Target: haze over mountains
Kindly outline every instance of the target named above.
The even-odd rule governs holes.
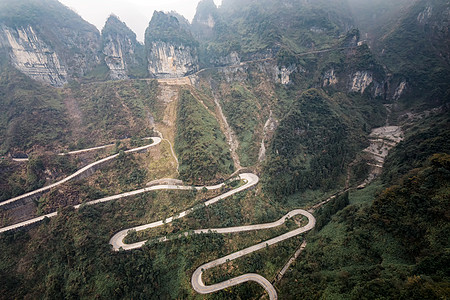
[[[45,192],[0,207],[0,228],[58,211],[58,215],[31,228],[0,234],[0,298],[122,298],[195,299],[200,296],[191,289],[190,277],[200,265],[304,225],[302,218],[290,220],[281,228],[262,232],[230,235],[204,234],[148,245],[134,252],[111,253],[108,242],[115,233],[130,227],[157,221],[194,207],[199,210],[158,230],[131,234],[130,241],[204,228],[215,228],[270,223],[294,209],[315,209],[316,228],[305,236],[294,238],[206,272],[203,279],[212,284],[248,272],[261,274],[274,285],[281,299],[444,299],[449,297],[449,217],[450,127],[449,118],[450,84],[450,0],[225,0],[217,7],[213,0],[201,0],[191,23],[176,12],[155,12],[148,23],[143,44],[118,16],[110,15],[101,32],[57,0],[0,0],[0,203],[60,181],[93,162],[117,154],[116,158]],[[74,210],[72,206],[160,184],[182,183],[186,185],[213,185],[227,183],[220,191],[197,190],[152,192]],[[243,183],[230,181],[230,175],[247,171],[259,175],[259,184],[209,207],[202,207],[201,203]],[[264,291],[258,285],[244,284],[204,297],[257,299]],[[308,245],[283,277],[278,273],[306,238]],[[152,135],[162,141],[146,153],[125,152],[144,145]],[[95,148],[71,155],[69,151]]]

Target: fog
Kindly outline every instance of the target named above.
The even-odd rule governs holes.
[[[150,20],[155,10],[162,11],[175,11],[187,18],[190,22],[193,19],[199,0],[111,0],[59,0],[60,2],[69,7],[83,17],[87,21],[94,25],[101,31],[109,15],[113,14],[117,16],[129,26],[137,35],[138,40],[142,42],[144,38],[144,34]],[[215,4],[219,6],[223,0],[214,0]]]

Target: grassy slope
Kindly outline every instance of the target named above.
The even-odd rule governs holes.
[[[29,163],[14,163],[4,158],[0,165],[1,190],[0,200],[4,200],[37,188],[66,176],[76,170],[77,162],[73,158],[55,156],[54,153],[91,147],[111,143],[125,137],[147,137],[153,134],[148,120],[150,113],[158,118],[157,99],[158,87],[156,81],[112,82],[83,85],[73,84],[61,90],[57,90],[40,84],[11,69],[7,69],[0,75],[1,97],[2,104],[6,109],[0,113],[1,152],[7,154],[22,152],[28,153],[32,159]],[[90,163],[95,159],[89,158]]]
[[[158,86],[156,81],[120,81],[116,82],[110,82],[80,85],[74,84],[64,91],[67,97],[74,97],[81,114],[82,121],[81,125],[78,129],[82,132],[82,136],[77,138],[72,147],[80,148],[92,146],[126,137],[137,136],[141,137],[148,136],[151,132],[148,121],[149,113],[155,114],[156,99],[158,91]]]

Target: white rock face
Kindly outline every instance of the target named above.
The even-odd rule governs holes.
[[[362,94],[373,81],[373,76],[371,72],[365,71],[357,71],[357,72],[353,74],[352,79],[350,90],[353,92],[359,92]]]
[[[406,88],[406,81],[402,81],[397,88],[394,94],[393,98],[394,100],[398,100],[401,96],[405,90]]]
[[[270,139],[273,134],[275,131],[278,125],[278,121],[272,117],[272,111],[270,111],[270,115],[264,126],[263,133],[263,139],[262,139],[258,157],[258,161],[261,162],[265,160],[266,156],[266,150],[265,141]]]
[[[67,81],[67,70],[62,64],[56,53],[39,38],[31,26],[26,27],[28,28],[21,28],[13,29],[6,27],[1,27],[1,35],[3,35],[3,44],[10,49],[10,55],[12,64],[23,73],[32,78],[39,81],[48,83],[54,86],[63,86]]]
[[[277,74],[278,80],[278,82],[284,85],[288,85],[290,82],[290,75],[296,70],[296,66],[294,65],[293,65],[286,67],[287,66],[283,66],[279,69],[278,70]]]
[[[364,188],[378,176],[380,175],[386,158],[390,150],[393,148],[404,139],[404,134],[401,127],[395,126],[384,126],[386,127],[375,128],[369,136],[370,146],[362,151],[368,153],[371,160],[368,164],[370,166],[370,170],[368,178],[360,185],[359,184],[358,189]]]
[[[199,69],[198,57],[190,47],[180,46],[176,46],[163,42],[153,42],[148,58],[148,69],[151,76],[155,78],[176,78],[185,76],[195,72]]]
[[[329,69],[331,70],[326,71],[323,77],[323,85],[324,87],[332,85],[336,85],[338,82],[338,80],[336,76],[335,71],[334,69]]]
[[[105,61],[107,65],[110,70],[110,75],[111,79],[127,79],[127,66],[124,57],[124,52],[133,56],[134,52],[134,48],[132,42],[129,38],[123,41],[117,38],[115,39],[110,38],[109,42],[105,46],[103,52],[106,56]]]

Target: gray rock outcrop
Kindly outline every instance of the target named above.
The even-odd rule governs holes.
[[[66,68],[55,51],[48,46],[36,33],[32,26],[24,27],[14,29],[3,25],[0,30],[0,36],[2,46],[8,49],[12,65],[28,76],[36,80],[50,84],[54,86],[63,86],[67,81],[68,74]]]
[[[148,70],[151,77],[156,78],[172,78],[183,77],[191,74],[195,72],[199,69],[199,63],[196,49],[189,46],[179,45],[175,45],[168,42],[158,41],[153,43],[150,45],[146,45],[150,49],[148,53]]]

